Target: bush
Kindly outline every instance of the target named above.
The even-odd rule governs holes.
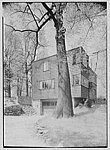
[[[11,116],[21,116],[19,115],[24,114],[24,112],[21,107],[20,105],[15,105],[6,107],[5,106],[4,115]]]
[[[92,104],[92,101],[90,100],[88,100],[85,105],[87,107],[91,108]]]

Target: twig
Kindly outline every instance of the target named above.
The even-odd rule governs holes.
[[[22,11],[23,10],[18,10],[20,11],[17,11],[11,14],[12,15],[18,13],[25,13],[29,15],[31,15],[31,13]],[[37,19],[39,21],[40,20],[39,17],[34,14],[34,15]]]
[[[76,8],[77,6],[77,11],[81,11],[81,9],[79,7],[77,2],[75,2]]]
[[[34,14],[31,9],[28,3],[27,4],[27,5],[30,11],[35,22],[38,28],[39,28],[37,21],[35,18]]]
[[[28,66],[31,66],[34,60],[35,60],[37,48],[38,46],[38,33],[36,33],[36,44],[34,52],[34,58],[33,58]],[[28,69],[28,70],[29,71],[31,68]]]
[[[9,27],[10,27],[15,31],[22,32],[26,32],[31,31],[29,32],[34,32],[37,33],[35,32],[37,31],[28,29],[22,30],[16,29],[12,26],[7,24],[4,24]]]
[[[49,12],[46,12],[41,18],[39,21],[39,24],[41,22],[44,17],[45,19],[46,14],[47,16]]]

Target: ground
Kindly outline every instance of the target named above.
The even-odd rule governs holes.
[[[5,146],[25,146],[40,147],[38,146],[42,147],[44,147],[42,146],[47,147],[47,144],[42,141],[39,139],[38,138],[35,133],[34,126],[37,120],[42,118],[39,116],[34,115],[32,116],[27,116],[23,115],[25,116],[5,116],[4,119],[5,134],[4,135]]]
[[[79,107],[75,109],[75,113],[76,113],[75,117],[69,119],[59,118],[61,119],[56,119],[47,116],[41,117],[35,115],[31,116],[5,116],[5,145],[10,145],[10,146],[14,145],[21,146],[33,146],[38,147],[36,146],[45,147],[51,146],[54,147],[87,147],[102,146],[106,146],[107,144],[107,136],[106,132],[107,126],[106,109],[106,105],[102,104],[104,105],[97,105],[92,108],[88,108],[84,107],[80,108]]]
[[[107,127],[106,105],[105,104],[101,105],[97,104],[99,105],[96,105],[91,108],[82,107],[82,108],[77,107],[75,110],[76,116],[68,119],[61,118],[59,119],[55,119],[51,117],[44,118],[39,120],[36,125],[38,129],[37,129],[40,136],[42,138],[49,144],[54,147],[101,147],[99,146],[103,147],[107,146],[107,135],[106,131]],[[40,127],[40,131],[39,129]]]

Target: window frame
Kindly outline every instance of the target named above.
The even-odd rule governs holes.
[[[71,77],[73,77],[72,86],[80,86],[81,84],[81,74],[76,74]],[[79,84],[76,84],[74,78],[75,80],[75,76],[79,76]]]
[[[45,80],[39,81],[39,90],[46,90],[55,89],[55,79],[49,79]],[[54,86],[52,86],[52,81],[54,81]],[[49,82],[50,82],[50,83],[49,84]]]
[[[44,63],[43,61],[43,72],[49,71],[49,61],[45,61]]]

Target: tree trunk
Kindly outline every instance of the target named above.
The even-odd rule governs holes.
[[[21,96],[22,92],[22,89],[21,80],[18,76],[17,83],[17,95],[18,97]]]
[[[10,82],[9,80],[8,91],[8,97],[11,98],[11,87]]]
[[[62,115],[67,118],[73,116],[73,112],[72,99],[71,92],[70,79],[68,66],[66,53],[65,40],[65,31],[66,31],[64,27],[63,26],[63,11],[64,7],[63,7],[65,3],[55,3],[56,9],[56,44],[57,48],[58,64],[58,99],[56,109],[54,113],[55,118],[59,118]]]
[[[19,97],[20,96],[19,93],[19,78],[17,78],[17,96]]]
[[[28,73],[27,66],[27,62],[25,63],[25,67],[26,79],[26,96],[28,96],[29,95],[28,90]]]
[[[11,83],[10,79],[11,81],[10,74],[10,69],[11,71],[10,64],[10,59],[9,61],[9,73],[8,78],[9,76],[8,88],[8,95],[10,99],[11,97],[11,84],[10,81]]]

